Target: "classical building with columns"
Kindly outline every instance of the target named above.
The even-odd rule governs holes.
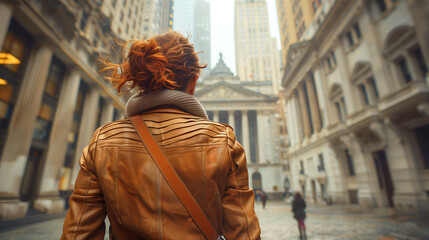
[[[98,73],[97,59],[100,53],[107,57],[116,55],[109,35],[116,35],[110,31],[110,19],[100,11],[100,1],[78,1],[0,0],[0,45],[1,49],[0,70],[0,220],[24,217],[29,213],[39,212],[50,213],[64,210],[67,195],[61,195],[71,190],[79,168],[78,162],[83,148],[87,145],[95,129],[102,124],[124,117],[124,99],[116,94],[110,86]]]
[[[319,203],[329,202],[358,204],[367,207],[392,207],[405,210],[429,210],[429,79],[428,74],[429,52],[429,3],[425,1],[384,0],[380,1],[359,1],[337,0],[331,2],[332,6],[323,21],[312,27],[314,34],[308,39],[291,45],[283,78],[286,118],[290,147],[287,154],[293,177],[292,189],[302,191],[308,201]]]
[[[198,82],[195,96],[202,104],[206,110],[211,120],[232,126],[238,140],[243,146],[246,152],[249,172],[249,183],[251,188],[263,190],[273,197],[281,197],[284,192],[283,180],[284,178],[282,170],[280,158],[278,124],[276,114],[276,103],[278,98],[273,95],[272,85],[271,81],[261,82],[250,82],[242,81],[231,72],[224,62],[221,55],[217,64],[205,78],[203,82]]]

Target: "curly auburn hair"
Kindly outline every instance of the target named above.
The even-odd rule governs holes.
[[[156,35],[148,40],[132,40],[125,42],[122,46],[122,55],[124,60],[119,64],[112,63],[102,58],[101,59],[105,66],[101,71],[109,71],[110,75],[105,77],[120,93],[123,86],[127,84],[130,91],[136,87],[141,92],[146,93],[155,90],[164,88],[184,91],[188,85],[189,81],[199,77],[202,68],[204,68],[208,65],[200,65],[198,56],[194,49],[193,45],[189,44],[189,39],[177,32],[168,32],[168,33]],[[125,58],[125,50],[129,51]]]

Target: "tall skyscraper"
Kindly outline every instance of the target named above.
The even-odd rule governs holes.
[[[194,22],[193,17],[194,19],[194,8],[195,0],[175,0],[174,3],[174,19],[173,30],[181,33],[185,35],[186,36],[187,34],[192,32],[194,28],[193,26]]]
[[[121,38],[125,40],[136,38],[143,35],[147,34],[149,30],[149,16],[141,13],[147,12],[146,7],[147,3],[143,1],[111,0],[104,0],[101,8],[102,12],[111,19],[111,28],[114,33]]]
[[[107,16],[109,16],[112,22],[111,28],[113,32],[121,38],[125,40],[133,39],[142,37],[144,38],[148,38],[155,34],[167,32],[172,29],[173,21],[173,0],[148,0],[144,1],[138,0],[104,0],[101,10]]]
[[[235,0],[235,35],[236,63],[237,73],[241,81],[254,81],[258,82],[265,81],[271,81],[274,93],[278,91],[280,76],[280,57],[277,50],[276,40],[270,36],[270,29],[269,25],[267,4],[265,0]]]
[[[281,38],[283,64],[286,65],[286,59],[287,53],[290,45],[299,41],[303,40],[304,34],[306,30],[310,25],[316,14],[321,4],[321,0],[276,0],[277,4],[278,21],[279,25],[279,30]]]
[[[160,15],[161,22],[159,30],[159,33],[163,33],[167,32],[172,31],[173,27],[174,9],[174,4],[173,0],[161,0],[160,4],[161,4],[159,9],[161,14]]]
[[[197,52],[202,52],[198,54],[201,64],[207,64],[207,68],[203,70],[202,75],[203,76],[209,72],[211,68],[210,57],[211,59],[210,48],[210,4],[208,0],[196,0],[194,7],[193,39],[194,43],[194,47]]]

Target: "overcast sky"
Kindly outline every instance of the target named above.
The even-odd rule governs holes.
[[[219,57],[219,52],[222,52],[224,60],[233,72],[236,73],[235,51],[234,32],[234,0],[210,0],[211,14],[211,58],[212,66],[213,68],[218,61]],[[275,0],[267,0],[268,7],[271,36],[277,38],[278,47],[279,49],[279,37],[277,15]]]

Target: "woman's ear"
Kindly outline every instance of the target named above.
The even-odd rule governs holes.
[[[195,76],[195,78],[189,81],[188,85],[185,92],[191,95],[194,95],[197,81],[198,80],[198,76]]]

